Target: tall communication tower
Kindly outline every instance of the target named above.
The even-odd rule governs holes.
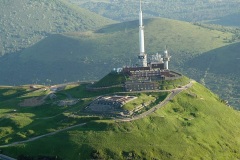
[[[166,48],[164,52],[163,60],[164,64],[164,69],[168,70],[169,69],[168,66],[168,62],[169,62],[171,57],[168,52],[167,47]]]
[[[140,5],[139,20],[139,42],[140,52],[138,57],[140,65],[140,66],[145,67],[147,67],[147,54],[145,52],[144,36],[144,32],[143,19],[142,9],[141,0],[140,1]]]

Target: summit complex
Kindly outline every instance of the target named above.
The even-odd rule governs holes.
[[[145,50],[144,31],[143,17],[142,6],[142,1],[140,0],[139,21],[139,47],[138,64],[134,66],[126,67],[115,69],[114,68],[114,72],[116,72],[120,74],[122,74],[126,77],[128,77],[125,83],[125,91],[133,91],[152,90],[163,89],[159,85],[159,81],[168,80],[173,80],[178,79],[182,77],[182,75],[176,72],[169,70],[169,62],[171,58],[170,54],[169,54],[166,46],[165,51],[164,51],[163,55],[157,53],[148,57],[148,56]]]

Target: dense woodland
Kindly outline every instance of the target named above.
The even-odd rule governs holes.
[[[220,19],[226,16],[231,15],[238,13],[238,18],[240,11],[239,12],[240,5],[240,0],[230,0],[232,1],[225,0],[221,1],[217,0],[200,0],[202,1],[194,0],[161,0],[155,1],[157,0],[151,0],[145,1],[143,0],[144,6],[143,4],[143,9],[146,17],[161,17],[181,20],[193,22]],[[82,1],[79,5],[94,12],[109,18],[120,21],[133,20],[138,16],[138,10],[135,9],[139,7],[138,1],[134,0],[120,0],[104,1],[98,0],[100,1],[93,1],[82,3]],[[78,1],[70,0],[75,3],[79,3]],[[239,22],[237,22],[239,26]]]

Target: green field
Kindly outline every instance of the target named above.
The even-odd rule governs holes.
[[[207,89],[198,83],[194,83],[193,87],[184,91],[178,95],[165,106],[145,118],[130,122],[119,122],[106,119],[102,117],[81,115],[81,107],[87,99],[92,97],[79,94],[81,101],[79,104],[72,106],[59,107],[49,104],[37,107],[21,107],[8,100],[0,102],[1,107],[0,112],[1,120],[1,145],[21,140],[25,140],[35,136],[50,132],[73,125],[88,122],[84,126],[65,131],[30,142],[10,147],[1,148],[3,153],[14,157],[21,155],[36,156],[40,155],[49,156],[57,156],[63,159],[153,159],[151,158],[161,159],[240,159],[240,153],[239,124],[240,116],[239,112],[229,107],[217,96]],[[76,86],[63,91],[72,94],[74,97],[78,95],[76,91],[82,92],[81,87]],[[13,93],[14,87],[8,90],[4,89],[0,89],[1,93]],[[18,94],[19,98],[25,94]],[[49,118],[43,116],[53,116],[55,117]],[[14,113],[13,109],[18,109]],[[94,93],[93,97],[97,96]],[[157,94],[152,95],[157,97]]]

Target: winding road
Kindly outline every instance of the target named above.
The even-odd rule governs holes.
[[[118,121],[127,122],[137,120],[145,117],[154,112],[160,108],[164,106],[178,94],[187,89],[191,87],[194,82],[195,81],[190,81],[187,85],[183,86],[180,88],[178,88],[170,90],[165,90],[163,91],[168,91],[172,92],[166,97],[166,99],[159,104],[145,112],[139,115],[137,115],[131,118],[119,118],[114,120]],[[14,146],[16,145],[25,143],[34,141],[39,139],[42,138],[56,134],[60,132],[62,132],[68,130],[88,124],[86,123],[82,123],[80,124],[79,124],[62,129],[58,130],[54,132],[49,133],[35,137],[31,138],[27,140],[15,142],[9,144],[3,145],[0,146],[0,148]]]
[[[17,160],[15,159],[2,154],[0,154],[0,160]]]
[[[154,112],[160,108],[164,106],[178,94],[187,89],[191,87],[192,87],[192,85],[194,81],[191,81],[190,83],[180,88],[178,88],[170,90],[164,90],[167,91],[171,91],[171,93],[163,100],[165,101],[163,101],[154,107],[143,113],[135,116],[131,118],[116,119],[116,121],[123,121],[127,122],[137,120],[145,117]]]

